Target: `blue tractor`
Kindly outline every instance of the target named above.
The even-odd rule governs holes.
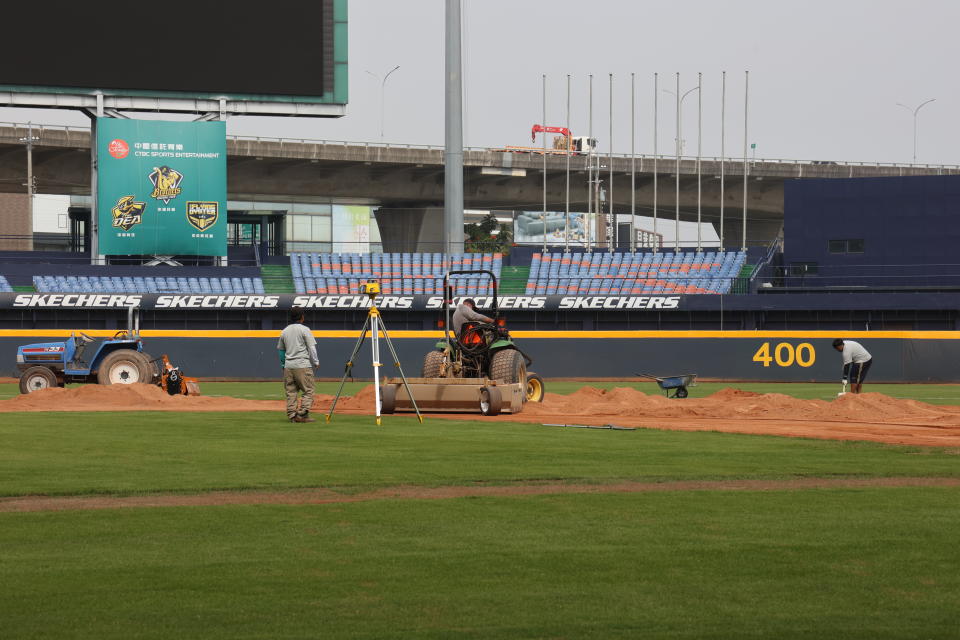
[[[139,317],[131,307],[128,312],[128,328],[116,332],[112,337],[98,341],[81,332],[74,332],[67,341],[29,344],[17,348],[17,368],[21,373],[19,383],[21,393],[25,394],[52,387],[62,387],[69,383],[95,383],[104,385],[142,383],[160,385],[169,395],[196,393],[195,380],[184,377],[178,368],[170,365],[166,356],[156,359],[144,352],[139,332]]]

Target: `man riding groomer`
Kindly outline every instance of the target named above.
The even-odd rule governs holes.
[[[316,340],[309,328],[305,326],[304,310],[300,308],[292,308],[290,315],[290,323],[283,331],[278,342],[277,347],[283,372],[283,379],[286,397],[286,413],[290,422],[301,423],[316,422],[309,414],[312,405],[315,385],[313,371],[319,364],[316,348]],[[298,410],[298,393],[302,393]]]
[[[851,384],[853,394],[860,394],[862,384],[872,363],[872,356],[862,345],[857,342],[851,340],[835,339],[832,344],[834,348],[842,354],[843,364],[843,377],[842,384],[846,385],[848,380]]]
[[[463,325],[469,322],[475,322],[492,323],[494,320],[475,311],[476,305],[474,299],[464,299],[457,307],[451,321],[454,332],[458,339],[461,337],[461,329]]]

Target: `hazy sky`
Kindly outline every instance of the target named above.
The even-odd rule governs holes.
[[[636,74],[636,153],[653,152],[653,73],[660,73],[658,149],[672,154],[675,134],[675,97],[662,90],[675,90],[675,72],[681,72],[681,94],[696,85],[698,72],[703,72],[702,147],[705,156],[720,155],[720,76],[727,70],[726,149],[728,155],[743,154],[744,69],[750,71],[749,142],[757,144],[756,157],[908,163],[913,155],[913,114],[896,103],[914,106],[936,97],[919,112],[918,162],[960,164],[960,127],[955,116],[960,105],[960,86],[949,70],[958,60],[960,3],[955,0],[808,0],[802,3],[777,0],[675,0],[669,3],[619,0],[464,0],[464,145],[483,147],[530,144],[529,127],[542,120],[541,74],[547,74],[547,122],[553,126],[566,124],[566,75],[571,75],[571,128],[576,136],[588,134],[588,74],[594,74],[593,131],[602,151],[610,149],[609,74],[614,74],[613,152],[630,153],[631,113],[630,74]],[[350,103],[343,119],[232,118],[227,125],[231,134],[355,141],[379,141],[381,85],[380,76],[400,64],[384,86],[385,142],[443,145],[444,129],[444,0],[349,0]],[[0,120],[84,125],[86,117],[68,112],[0,109]],[[695,154],[697,142],[697,92],[690,93],[682,106],[685,154]],[[256,46],[268,46],[269,34],[259,34]]]

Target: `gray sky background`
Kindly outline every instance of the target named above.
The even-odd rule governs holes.
[[[566,124],[566,75],[571,74],[571,128],[576,136],[588,133],[588,74],[593,74],[593,131],[603,153],[610,149],[610,73],[614,74],[613,152],[631,152],[631,72],[636,78],[635,148],[638,154],[653,153],[653,73],[660,73],[658,152],[673,154],[675,131],[675,97],[661,90],[675,90],[675,72],[681,72],[681,93],[696,85],[698,71],[703,73],[702,146],[704,156],[720,155],[720,71],[727,70],[726,152],[733,157],[743,152],[744,69],[750,71],[749,142],[757,144],[756,157],[877,162],[910,162],[913,154],[913,115],[898,102],[914,107],[931,97],[937,100],[919,111],[918,162],[960,165],[960,127],[955,116],[960,100],[960,85],[949,71],[958,59],[960,3],[955,0],[810,0],[800,3],[777,0],[676,0],[672,2],[634,2],[626,0],[464,0],[464,145],[482,147],[530,144],[530,126],[542,120],[541,74],[547,74],[547,125]],[[349,114],[342,119],[232,118],[227,125],[229,134],[372,142],[380,140],[381,81],[375,77],[401,65],[384,86],[385,142],[442,145],[444,133],[444,0],[349,0]],[[87,125],[82,114],[47,110],[0,109],[0,120]],[[697,92],[692,92],[683,104],[683,135],[686,155],[697,153]],[[268,46],[270,34],[257,34],[257,46]]]

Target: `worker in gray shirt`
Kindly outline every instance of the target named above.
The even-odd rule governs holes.
[[[456,336],[459,340],[462,326],[466,323],[471,322],[493,323],[492,319],[477,312],[475,301],[469,298],[462,301],[458,306],[452,318],[452,327]]]
[[[283,372],[283,379],[286,398],[286,411],[289,421],[298,423],[315,422],[309,413],[312,406],[315,386],[313,370],[319,366],[315,338],[309,328],[304,325],[305,318],[303,308],[292,308],[290,315],[290,323],[282,332],[277,347]],[[298,404],[298,396],[301,392]]]
[[[872,355],[859,343],[851,340],[835,339],[832,344],[834,348],[842,354],[843,364],[843,377],[842,384],[846,385],[848,380],[851,384],[851,389],[854,394],[860,393],[863,382],[872,363]]]

